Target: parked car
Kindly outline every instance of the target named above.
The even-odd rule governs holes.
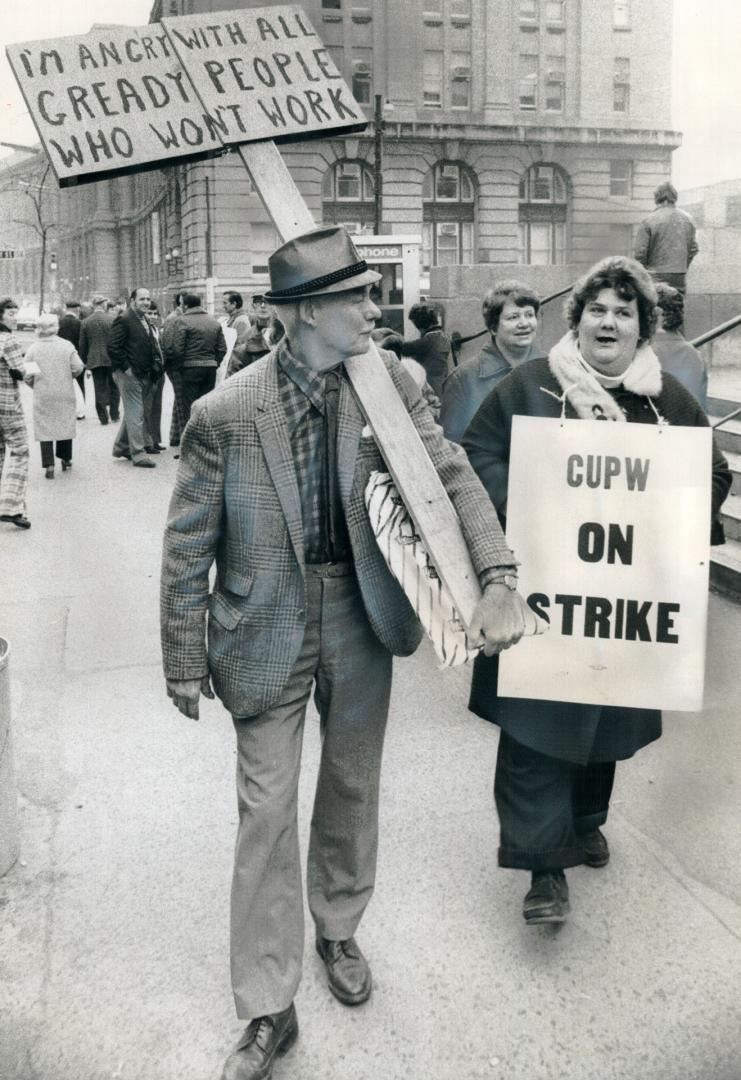
[[[26,304],[21,306],[18,311],[17,322],[17,330],[35,330],[38,322],[38,314],[37,310],[34,306]]]

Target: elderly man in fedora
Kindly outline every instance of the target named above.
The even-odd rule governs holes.
[[[198,719],[199,696],[213,697],[209,681],[233,719],[237,740],[238,829],[231,903],[231,972],[238,1016],[250,1023],[224,1067],[223,1080],[265,1080],[272,1075],[274,1058],[292,1046],[298,1031],[294,999],[302,974],[304,920],[297,822],[297,789],[306,706],[313,688],[320,720],[321,755],[308,850],[308,901],[330,990],[345,1005],[360,1005],[371,993],[371,971],[353,936],[374,889],[377,847],[379,776],[391,685],[392,657],[412,654],[422,638],[422,627],[380,553],[363,500],[370,472],[386,468],[343,365],[348,358],[365,354],[379,313],[369,294],[379,275],[367,268],[342,226],[323,226],[283,244],[269,259],[270,303],[277,306],[287,336],[269,353],[196,402],[182,439],[180,464],[164,540],[161,605],[164,666],[169,696],[184,715]],[[415,383],[391,353],[380,354],[457,511],[483,591],[472,625],[488,652],[510,646],[523,634],[526,605],[516,590],[516,566],[490,502],[461,450],[444,439]],[[215,561],[217,578],[209,596],[209,569]]]

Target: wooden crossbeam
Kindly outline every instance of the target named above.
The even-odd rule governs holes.
[[[368,353],[347,359],[345,366],[393,480],[439,575],[449,591],[464,626],[468,628],[481,592],[455,509],[398,394],[375,345],[372,341]],[[267,211],[284,241],[317,227],[275,143],[265,141],[240,145],[238,152]]]

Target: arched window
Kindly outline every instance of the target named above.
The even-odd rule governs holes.
[[[568,176],[558,166],[537,164],[530,167],[520,181],[519,204],[520,262],[532,265],[562,265],[568,261],[567,242],[567,227],[569,196]]]
[[[343,224],[350,232],[373,233],[375,221],[375,186],[373,174],[370,168],[363,162],[342,160],[337,162],[326,171],[323,182],[322,201],[323,223]]]
[[[474,231],[476,190],[473,175],[465,166],[454,162],[438,162],[426,175],[423,185],[423,223],[422,264],[423,270],[428,271],[430,267],[471,263],[475,261],[475,240]]]

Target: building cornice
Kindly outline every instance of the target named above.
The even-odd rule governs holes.
[[[384,134],[386,147],[392,146],[394,140],[459,140],[467,142],[508,144],[517,143],[542,143],[562,145],[637,147],[659,147],[663,149],[677,149],[682,143],[681,132],[663,129],[621,128],[592,126],[510,125],[499,125],[482,123],[426,122],[413,121],[397,122],[386,120]]]

